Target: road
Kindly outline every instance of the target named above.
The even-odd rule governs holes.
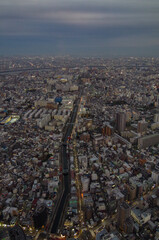
[[[58,208],[56,212],[56,216],[54,217],[54,221],[52,222],[52,226],[51,233],[57,233],[60,224],[62,220],[63,216],[65,212],[66,202],[70,192],[70,186],[69,161],[67,154],[67,141],[69,136],[71,136],[71,135],[76,118],[77,112],[78,110],[79,98],[74,105],[74,106],[71,117],[66,129],[66,132],[63,139],[63,143],[61,148],[62,156],[63,173],[64,187],[63,185],[64,190],[62,196],[58,205]]]
[[[0,71],[0,75],[6,75],[15,74],[23,72],[28,72],[43,71],[50,71],[56,69],[54,68],[59,68],[57,65],[57,67],[55,66],[50,68],[49,67],[47,68],[28,68],[14,69],[2,70]]]

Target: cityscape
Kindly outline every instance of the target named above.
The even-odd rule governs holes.
[[[24,56],[0,57],[0,240],[56,240],[60,239],[99,240],[148,240],[159,240],[159,57],[121,57],[115,58],[93,57],[74,57],[68,56]]]

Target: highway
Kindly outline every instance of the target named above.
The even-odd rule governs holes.
[[[15,74],[23,72],[27,72],[40,71],[48,71],[56,69],[54,68],[59,68],[57,65],[57,67],[55,66],[53,67],[49,68],[51,67],[46,68],[48,67],[44,68],[26,68],[12,69],[4,70],[0,70],[0,75],[6,75]]]
[[[79,98],[74,105],[74,106],[71,117],[66,129],[66,132],[63,138],[63,143],[61,147],[62,156],[63,174],[63,180],[64,184],[63,188],[64,190],[61,197],[59,201],[58,208],[56,212],[56,216],[54,216],[52,224],[51,233],[57,233],[58,229],[60,228],[60,224],[62,220],[63,216],[65,212],[66,203],[70,192],[70,183],[69,166],[69,162],[67,154],[67,141],[69,136],[71,136],[71,135],[76,118],[76,117],[78,109]]]

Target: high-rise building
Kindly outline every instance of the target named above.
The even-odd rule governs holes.
[[[3,239],[10,240],[9,232],[8,228],[0,228],[0,239]]]
[[[92,207],[91,206],[87,206],[85,210],[85,216],[87,220],[90,220],[92,217],[93,212],[92,211]]]
[[[126,114],[123,112],[118,112],[116,115],[116,128],[119,132],[123,132],[125,130],[126,126]]]
[[[45,226],[47,218],[47,210],[45,205],[40,205],[36,210],[33,216],[34,224],[35,228],[38,229],[42,227],[43,225]]]
[[[155,170],[153,172],[152,170],[152,175],[151,176],[154,182],[158,184],[159,182],[159,171]]]
[[[118,227],[122,230],[124,230],[124,226],[126,221],[130,216],[130,209],[129,205],[125,202],[122,202],[118,207]]]
[[[159,122],[159,113],[156,113],[154,116],[154,122]]]
[[[109,199],[109,201],[107,203],[107,210],[110,215],[112,213],[115,212],[117,205],[117,201],[115,196],[111,196]]]
[[[2,228],[0,230],[0,239],[13,240],[26,240],[26,236],[23,230],[19,225],[15,225],[14,227]]]
[[[139,121],[138,124],[138,128],[137,129],[138,133],[142,133],[140,134],[145,133],[146,133],[148,124],[145,120],[141,120],[143,121]]]
[[[136,191],[136,195],[138,198],[142,196],[143,194],[143,184],[141,182],[137,182],[136,184],[137,188]]]
[[[107,136],[111,136],[113,133],[113,127],[111,125],[107,124],[106,127],[106,134]]]
[[[131,201],[135,199],[136,197],[136,187],[134,186],[127,185],[128,192],[129,196],[129,201]]]
[[[11,239],[20,240],[26,240],[26,238],[25,234],[23,230],[20,226],[16,225],[18,226],[15,226],[9,230],[9,234]]]
[[[159,144],[159,134],[152,134],[150,135],[149,135],[142,137],[138,139],[138,148],[144,148],[158,144]]]
[[[123,229],[125,233],[130,234],[133,232],[134,225],[133,221],[131,217],[130,217],[128,218],[127,218],[124,224],[124,228]]]

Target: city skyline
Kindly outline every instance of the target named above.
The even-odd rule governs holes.
[[[5,238],[9,239],[14,237],[20,240],[25,239],[36,240],[75,239],[83,240],[90,239],[95,240],[109,239],[114,240],[159,239],[159,160],[158,156],[159,148],[159,87],[158,83],[159,77],[159,58],[124,58],[114,59],[92,58],[52,57],[25,57],[0,58],[1,67],[0,76],[0,167],[0,239]]]
[[[144,56],[157,57],[159,48],[159,17],[158,13],[159,9],[159,2],[156,0],[151,1],[145,0],[129,2],[122,0],[90,1],[74,1],[70,0],[66,1],[61,0],[59,1],[56,0],[52,1],[48,0],[44,1],[38,0],[23,2],[18,0],[8,1],[2,0],[0,4],[0,16],[1,20],[0,29],[0,55],[65,55],[67,54],[79,56],[96,56],[111,57]]]

